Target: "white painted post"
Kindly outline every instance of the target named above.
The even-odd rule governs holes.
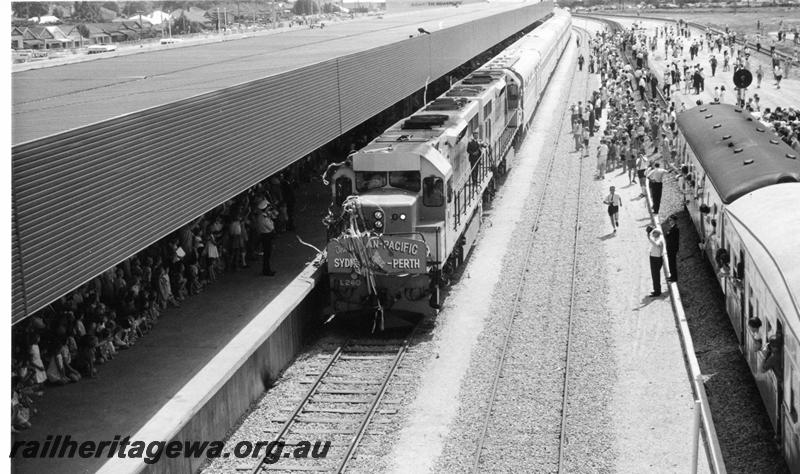
[[[702,414],[701,403],[699,400],[695,400],[694,411],[695,415],[694,419],[693,438],[692,453],[693,451],[692,460],[692,474],[697,474],[698,466],[698,458],[700,427],[701,418]]]

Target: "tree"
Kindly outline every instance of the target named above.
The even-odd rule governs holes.
[[[118,2],[108,1],[110,2],[103,2],[102,7],[112,11],[118,14],[120,13],[119,10],[119,6]]]
[[[74,10],[72,18],[84,22],[102,22],[102,16],[100,13],[100,4],[93,2],[82,1],[84,2],[74,2]]]
[[[122,12],[123,15],[130,18],[130,17],[138,15],[141,11],[143,13],[148,10],[146,2],[140,1],[134,1],[132,2],[128,2],[123,9]]]
[[[15,17],[28,18],[48,15],[49,11],[49,6],[47,3],[35,2],[12,2],[11,4]]]
[[[172,25],[172,29],[173,33],[182,34],[201,32],[203,31],[202,26],[196,23],[192,22],[187,18],[185,14],[181,14],[178,18],[175,19]]]
[[[319,7],[317,3],[313,0],[297,0],[294,4],[293,9],[293,13],[297,15],[307,15],[314,14],[319,12]]]
[[[80,33],[83,38],[90,38],[91,34],[91,33],[88,27],[84,24],[79,24],[77,27],[78,32]]]

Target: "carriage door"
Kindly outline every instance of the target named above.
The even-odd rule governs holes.
[[[743,250],[740,250],[739,255],[739,260],[737,263],[735,271],[735,276],[738,280],[737,283],[739,291],[738,293],[739,301],[739,307],[741,315],[741,327],[744,328],[746,323],[746,318],[744,309],[745,307],[745,298],[746,292],[743,290],[746,288],[745,281],[745,255]]]
[[[730,239],[728,239],[726,250],[731,259],[729,263],[730,275],[725,280],[725,293],[726,307],[728,315],[742,349],[745,349],[746,322],[741,304],[741,294],[743,293],[740,279],[736,272],[738,261],[735,252],[735,245],[731,245]]]
[[[784,362],[784,354],[787,352],[785,347],[786,343],[785,340],[786,336],[784,333],[782,325],[782,316],[778,310],[776,332],[780,345],[780,362],[776,374],[775,372],[777,388],[776,386],[777,398],[777,434],[781,439],[783,435],[784,415],[784,408],[783,404],[784,394],[784,372],[786,366]]]

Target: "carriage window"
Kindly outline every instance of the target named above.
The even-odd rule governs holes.
[[[443,181],[441,178],[430,176],[432,177],[426,177],[423,181],[423,205],[430,207],[438,207],[444,205],[443,185]]]
[[[739,263],[738,261],[737,270],[737,276],[738,278],[743,280],[745,275],[744,276],[745,268],[745,259],[744,252],[740,250]],[[751,290],[751,298],[752,296],[752,288]]]
[[[378,188],[383,187],[387,184],[386,172],[356,172],[356,187],[359,192],[363,192]]]
[[[337,205],[341,205],[344,201],[352,192],[352,180],[346,176],[342,176],[335,180],[335,201]]]
[[[389,184],[393,187],[406,190],[413,192],[419,192],[420,188],[420,175],[419,171],[396,171],[389,173]]]

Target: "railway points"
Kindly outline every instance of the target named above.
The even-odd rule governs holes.
[[[576,29],[525,141],[510,150],[511,171],[494,202],[484,201],[485,226],[476,237],[477,246],[448,294],[444,310],[427,315],[421,333],[396,346],[391,357],[363,340],[335,352],[327,369],[320,357],[302,355],[263,397],[230,437],[264,436],[292,441],[313,433],[331,434],[337,459],[315,464],[267,465],[265,470],[311,470],[345,466],[354,470],[420,471],[445,470],[506,471],[528,470],[561,472],[606,471],[690,471],[695,407],[672,311],[666,298],[647,298],[649,284],[644,227],[651,218],[636,186],[623,183],[627,177],[613,172],[591,182],[599,134],[588,140],[592,153],[587,159],[571,152],[570,128],[554,119],[554,111],[568,118],[567,106],[599,87],[598,75],[576,72],[577,37],[585,50],[587,39]],[[317,267],[303,267],[311,252],[290,238],[282,240],[276,263],[287,271],[268,284],[250,279],[256,270],[244,270],[171,313],[144,344],[122,353],[108,367],[130,367],[101,380],[63,387],[41,407],[52,414],[68,403],[80,406],[63,425],[38,426],[17,439],[62,429],[98,439],[97,413],[117,413],[103,429],[109,433],[131,431],[144,438],[187,437],[181,426],[198,424],[203,435],[230,428],[243,399],[234,391],[256,390],[272,381],[281,370],[280,359],[292,359],[300,333],[296,322],[283,319],[320,279]],[[613,183],[623,196],[620,230],[608,235],[602,197]],[[311,219],[298,223],[299,230],[322,248],[326,240],[323,227]],[[18,472],[61,472],[60,464],[34,460],[14,465]],[[208,473],[255,468],[256,462],[216,462],[203,466]],[[316,187],[303,214],[314,215],[327,205],[328,193]],[[136,472],[141,466],[134,461],[111,460],[100,472]],[[389,240],[365,248],[410,252],[411,241]],[[214,416],[192,419],[216,402],[229,423]],[[706,452],[701,442],[699,472],[709,472]],[[122,402],[111,394],[135,384]],[[575,25],[594,32],[598,25],[576,19]],[[92,459],[76,468],[94,470],[100,465]],[[199,464],[187,462],[180,467],[196,471]],[[272,330],[284,340],[268,341]],[[600,135],[605,125],[605,113],[599,121]],[[300,278],[288,281],[301,269]]]

